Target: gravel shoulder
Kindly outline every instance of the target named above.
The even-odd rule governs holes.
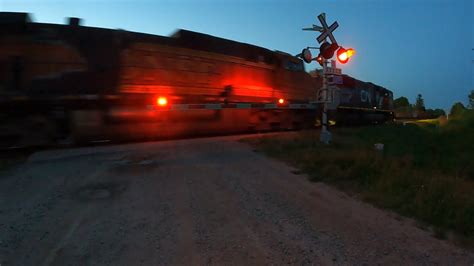
[[[241,137],[220,137],[202,139],[156,142],[41,152],[32,155],[26,162],[0,174],[0,265],[151,265],[174,264],[183,265],[266,264],[353,265],[397,264],[473,265],[474,253],[433,237],[430,233],[415,226],[415,222],[359,201],[325,184],[308,182],[306,177],[285,164],[253,152],[251,147],[237,141]]]

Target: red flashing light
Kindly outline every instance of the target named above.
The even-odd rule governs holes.
[[[166,106],[168,102],[166,98],[167,97],[158,97],[156,101],[156,103],[157,105],[162,107]]]
[[[343,64],[347,63],[347,62],[349,58],[347,54],[347,53],[346,49],[342,48],[340,48],[337,52],[337,58],[340,63]]]
[[[320,55],[318,55],[315,60],[322,66],[323,66],[324,62],[324,58]]]
[[[353,48],[349,48],[348,50],[347,48],[347,54],[349,58],[353,56],[353,54],[354,56],[356,52],[355,51]]]
[[[279,104],[284,104],[285,102],[286,101],[282,98],[281,97],[278,101]]]
[[[355,50],[351,48],[347,49],[347,50],[341,47],[337,52],[337,57],[338,61],[342,64],[344,64],[348,62],[349,58],[355,54]]]

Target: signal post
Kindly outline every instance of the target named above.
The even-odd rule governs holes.
[[[311,63],[312,61],[316,61],[323,67],[323,85],[319,92],[318,98],[318,102],[323,104],[322,113],[322,128],[320,136],[320,141],[328,145],[332,140],[332,136],[328,128],[328,121],[327,117],[328,103],[332,102],[334,99],[328,83],[328,77],[331,75],[341,75],[341,69],[336,68],[334,59],[331,62],[331,67],[328,67],[329,60],[332,58],[337,49],[336,58],[342,65],[348,62],[349,58],[355,54],[355,50],[351,48],[346,49],[341,46],[339,46],[332,32],[339,26],[336,20],[330,27],[326,22],[325,13],[321,13],[318,18],[322,26],[314,25],[314,24],[309,28],[305,28],[302,30],[317,31],[321,33],[316,39],[320,44],[318,57],[313,58],[309,49],[317,49],[319,48],[309,47],[305,48],[300,55],[306,63]]]
[[[322,83],[321,94],[318,98],[323,101],[322,119],[321,120],[322,127],[320,135],[320,141],[326,144],[329,144],[332,140],[332,135],[328,129],[328,120],[327,116],[328,102],[334,100],[329,96],[331,95],[328,84],[327,71],[328,73],[328,65],[327,67],[328,60],[324,59],[322,67],[323,67]]]

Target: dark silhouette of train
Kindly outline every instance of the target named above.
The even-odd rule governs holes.
[[[0,12],[0,109],[1,137],[3,145],[39,145],[66,138],[76,141],[121,138],[127,139],[157,137],[172,137],[191,134],[228,133],[261,130],[292,129],[313,126],[320,109],[318,91],[322,85],[321,77],[313,77],[306,72],[302,60],[289,54],[186,30],[179,30],[169,37],[125,31],[82,26],[79,18],[69,18],[68,24],[64,25],[31,22],[28,13]],[[332,104],[331,116],[338,121],[383,122],[392,119],[392,92],[374,84],[362,82],[347,76],[342,76],[343,82],[334,85],[336,104]]]

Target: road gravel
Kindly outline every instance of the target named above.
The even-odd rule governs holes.
[[[474,253],[433,237],[431,233],[415,226],[415,222],[362,202],[325,184],[309,182],[306,176],[283,163],[254,152],[251,147],[238,141],[239,137],[219,137],[198,139],[155,142],[46,151],[33,154],[26,162],[11,169],[0,172],[0,265],[253,265],[257,264],[342,265],[474,265]]]

